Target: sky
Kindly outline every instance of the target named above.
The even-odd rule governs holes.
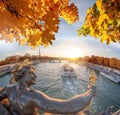
[[[40,47],[41,55],[44,56],[44,55],[46,56],[65,57],[81,57],[94,55],[99,56],[108,57],[113,58],[111,57],[119,58],[120,60],[120,44],[111,42],[110,45],[106,45],[106,43],[102,43],[101,44],[100,39],[96,39],[92,37],[88,36],[78,36],[77,29],[80,28],[84,21],[85,16],[86,14],[86,10],[90,7],[95,3],[95,0],[70,0],[76,4],[79,10],[79,14],[80,20],[74,24],[71,25],[67,24],[67,22],[62,19],[59,20],[61,20],[60,27],[58,33],[55,34],[56,39],[57,40],[53,41],[53,45],[46,48],[42,46]],[[9,56],[16,55],[26,55],[24,54],[29,53],[32,55],[38,55],[39,53],[39,48],[33,49],[27,46],[22,46],[15,42],[11,43],[3,41],[0,41],[0,60],[1,60]]]

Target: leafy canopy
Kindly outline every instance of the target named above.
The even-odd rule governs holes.
[[[70,24],[74,23],[75,22],[79,19],[78,12],[78,10],[76,6],[68,0],[0,0],[0,40],[4,40],[8,41],[13,42],[13,41],[15,37],[16,41],[23,45],[26,44],[30,46],[35,47],[41,45],[47,45],[52,44],[52,40],[56,39],[55,38],[55,33],[59,31],[58,30],[60,22],[59,18],[63,18],[65,20]]]
[[[55,40],[55,35],[58,31],[60,22],[59,18],[62,18],[68,22],[68,24],[71,24],[75,22],[79,19],[78,12],[78,8],[74,5],[75,4],[70,2],[70,0],[0,0],[0,40],[4,40],[8,41],[13,42],[14,39],[21,44],[26,44],[30,46],[35,47],[41,45],[47,45],[52,44],[52,41]],[[94,37],[99,38],[100,38],[102,42],[106,41],[108,45],[111,41],[116,42],[120,42],[120,0],[96,0],[96,2],[92,7],[87,10],[87,14],[83,25],[78,31],[79,35],[85,35],[85,36],[89,34]]]
[[[81,37],[81,35],[85,35],[85,36],[89,34],[94,37],[99,38],[101,38],[101,42],[102,42],[106,41],[108,45],[110,42],[111,41],[116,42],[120,42],[120,0],[96,0],[96,2],[93,6],[93,7],[88,9],[87,12],[86,18],[84,23],[82,27],[78,30],[78,33]]]

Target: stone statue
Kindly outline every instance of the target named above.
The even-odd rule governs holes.
[[[95,94],[96,92],[96,88],[95,86],[91,86],[84,94],[80,94],[68,99],[64,100],[60,99],[52,98],[48,96],[42,92],[37,90],[31,90],[30,87],[31,85],[35,84],[36,78],[36,76],[34,72],[34,69],[30,63],[25,64],[25,62],[22,63],[24,64],[15,66],[12,72],[13,76],[11,80],[10,81],[11,84],[8,84],[7,86],[0,90],[0,101],[1,101],[6,98],[7,98],[9,103],[7,108],[5,105],[6,110],[10,113],[8,115],[39,115],[37,111],[37,109],[50,113],[61,114],[71,114],[76,113],[85,109],[90,103],[92,98]],[[8,114],[1,114],[3,115],[7,115]]]

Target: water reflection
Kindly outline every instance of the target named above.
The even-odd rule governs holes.
[[[35,66],[36,70],[37,78],[37,84],[32,87],[33,88],[40,90],[44,92],[48,95],[52,97],[65,99],[86,91],[87,90],[88,80],[89,82],[90,69],[85,66],[78,65],[78,64],[73,63],[69,64],[74,68],[77,75],[77,78],[64,78],[64,79],[61,77],[62,73],[62,69],[63,63],[41,63]],[[120,85],[114,83],[104,77],[97,72],[96,73],[96,74],[98,77],[96,84],[97,86],[97,93],[92,102],[90,108],[93,113],[95,112],[104,111],[108,106],[112,105],[114,106],[114,110],[113,111],[120,109]],[[9,74],[2,77],[0,79],[0,87],[4,87],[8,82],[10,77],[10,74]]]

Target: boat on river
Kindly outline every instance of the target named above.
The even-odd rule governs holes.
[[[10,72],[10,66],[4,66],[0,68],[0,77]]]
[[[64,74],[60,75],[64,78],[77,78],[77,76],[73,68],[68,64],[64,64],[63,67],[63,69],[62,73]]]
[[[108,79],[118,84],[120,84],[120,77],[115,75],[116,74],[111,74],[100,71],[102,72],[99,73]]]

